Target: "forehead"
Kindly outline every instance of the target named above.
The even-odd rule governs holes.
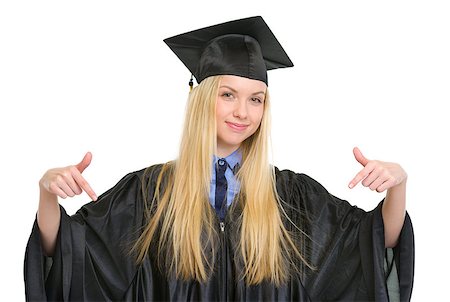
[[[222,76],[220,81],[219,88],[225,87],[231,88],[237,91],[248,92],[252,93],[261,92],[266,92],[267,86],[263,81],[251,79],[243,77],[231,75]]]

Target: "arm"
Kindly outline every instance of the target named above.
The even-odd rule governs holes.
[[[39,205],[37,215],[37,221],[41,237],[42,247],[45,255],[52,256],[55,248],[60,222],[60,210],[58,200],[58,196],[62,198],[72,197],[81,194],[84,190],[93,200],[97,199],[96,195],[81,174],[90,164],[92,157],[91,153],[88,152],[79,164],[60,168],[50,169],[44,174],[39,183],[40,192]]]
[[[40,190],[40,194],[39,205],[37,215],[37,221],[41,237],[41,242],[44,253],[47,256],[52,256],[54,252],[57,236],[58,231],[60,223],[60,211],[59,204],[57,199],[57,195],[52,194],[41,187]]]
[[[383,192],[387,190],[386,196],[382,209],[385,237],[385,247],[391,248],[396,246],[404,221],[406,209],[406,190],[407,174],[399,164],[379,161],[375,160],[369,160],[363,156],[361,152],[358,148],[354,148],[353,152],[356,159],[364,167],[355,177],[350,183],[348,187],[352,188],[362,180],[362,185],[378,192]]]
[[[399,236],[403,226],[406,210],[406,177],[403,182],[395,186],[388,189],[385,200],[383,204],[382,211],[383,220],[385,229],[385,247],[390,248],[395,247],[398,241]]]

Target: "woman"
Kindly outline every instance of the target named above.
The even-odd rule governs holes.
[[[267,69],[293,66],[262,18],[254,17],[221,24],[164,40],[192,72],[199,84],[190,92],[179,156],[175,161],[128,174],[118,184],[98,198],[81,174],[89,165],[92,157],[89,152],[78,165],[48,170],[40,181],[40,199],[37,220],[27,249],[25,275],[27,299],[86,300],[298,300],[306,301],[329,300],[388,300],[384,267],[385,248],[395,247],[401,300],[408,300],[412,289],[413,240],[411,224],[405,213],[406,172],[397,164],[366,159],[358,149],[354,150],[355,158],[363,167],[348,186],[352,187],[359,183],[379,192],[387,191],[385,200],[374,210],[367,213],[331,195],[319,184],[305,175],[276,169],[268,163],[268,135],[270,128],[270,103],[267,86]],[[56,200],[80,194],[84,191],[95,201],[83,207],[70,218]]]

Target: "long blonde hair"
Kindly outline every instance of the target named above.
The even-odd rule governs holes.
[[[209,195],[213,156],[216,150],[216,102],[221,76],[214,76],[205,79],[190,92],[186,112],[185,122],[178,159],[163,166],[157,180],[155,192],[153,199],[146,211],[148,223],[133,249],[137,254],[137,262],[142,262],[147,255],[151,244],[156,250],[159,264],[170,274],[185,280],[192,279],[202,282],[207,280],[213,268],[218,245],[217,220],[214,210],[210,205]],[[241,144],[242,164],[237,176],[240,183],[240,190],[237,200],[232,208],[239,207],[242,211],[236,221],[239,238],[236,251],[243,266],[242,275],[248,285],[257,284],[266,279],[278,285],[287,281],[289,276],[289,267],[294,256],[304,261],[303,257],[282,221],[280,200],[276,192],[274,168],[269,164],[270,99],[266,92],[263,118],[257,131]]]

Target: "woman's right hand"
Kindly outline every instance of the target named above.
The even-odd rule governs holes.
[[[87,152],[80,163],[61,168],[54,168],[47,171],[43,176],[39,182],[41,193],[49,193],[60,197],[64,199],[70,197],[81,194],[83,191],[87,193],[90,198],[95,201],[97,200],[97,196],[88,183],[81,174],[90,165],[92,158],[92,153]]]
[[[81,173],[90,165],[92,158],[92,154],[88,151],[80,163],[62,168],[56,168],[48,170],[43,176],[39,182],[40,191],[39,206],[37,216],[37,221],[41,237],[41,242],[44,254],[51,257],[54,253],[57,239],[58,230],[60,225],[60,209],[57,197],[65,198],[81,194],[84,190],[94,202],[98,198],[87,181],[82,177]]]

